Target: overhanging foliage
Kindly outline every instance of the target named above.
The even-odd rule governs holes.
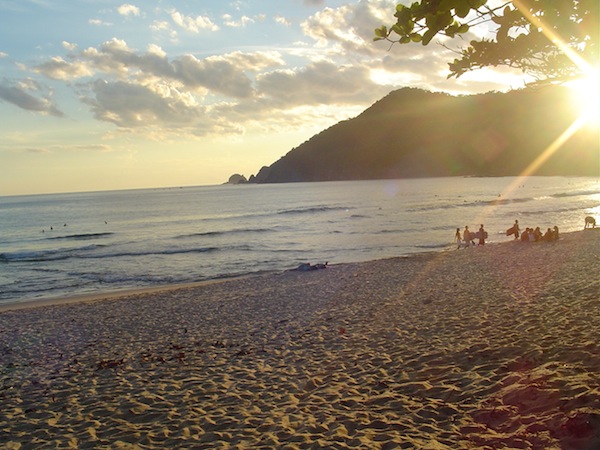
[[[517,0],[501,3],[484,0],[420,0],[408,6],[398,3],[395,14],[396,22],[390,27],[385,26],[375,29],[375,39],[404,44],[417,42],[428,45],[437,34],[451,37],[462,36],[474,27],[488,26],[493,37],[470,41],[466,47],[458,51],[458,57],[449,63],[449,77],[459,77],[469,71],[485,67],[504,65],[520,69],[541,83],[564,82],[580,76],[598,65],[599,16],[600,2],[596,0]]]

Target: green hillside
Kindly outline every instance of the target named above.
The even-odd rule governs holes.
[[[355,118],[341,122],[316,135],[249,179],[252,183],[265,183],[450,176],[512,176],[521,174],[534,161],[573,123],[577,116],[571,104],[568,89],[563,87],[516,90],[506,93],[491,93],[458,97],[410,88],[406,88],[391,92]],[[531,174],[537,175],[600,176],[600,137],[597,129],[586,128],[578,131]]]

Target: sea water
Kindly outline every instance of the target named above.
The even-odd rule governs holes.
[[[456,249],[452,243],[456,228],[475,230],[483,223],[491,243],[512,240],[504,233],[517,219],[522,227],[557,227],[564,232],[583,229],[586,214],[600,219],[600,180],[595,178],[547,177],[511,178],[457,178],[444,178],[253,185],[232,185],[6,197],[0,197],[0,303],[20,302],[37,299],[190,282],[262,272],[288,270],[304,262],[337,264],[409,255],[415,253]]]

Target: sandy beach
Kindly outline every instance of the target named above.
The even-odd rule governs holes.
[[[356,264],[333,265],[324,270],[284,272],[161,290],[85,298],[31,307],[5,307],[0,314],[0,447],[8,449],[97,448],[151,449],[155,448],[258,449],[282,448],[451,449],[600,449],[600,229],[564,234],[558,243],[507,243]]]

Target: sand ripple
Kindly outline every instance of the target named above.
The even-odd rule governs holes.
[[[546,245],[510,243],[452,252],[329,267],[320,271],[282,273],[164,291],[135,294],[116,299],[1,312],[0,316],[0,445],[7,449],[42,448],[278,448],[453,449],[457,448],[600,449],[600,278],[600,233],[591,231],[567,235],[559,242]]]

